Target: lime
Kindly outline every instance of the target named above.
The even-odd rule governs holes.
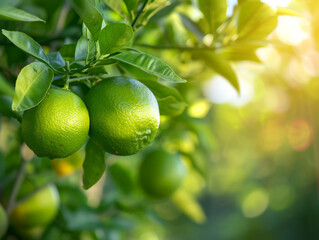
[[[40,157],[59,158],[65,157],[77,151],[84,143],[87,137],[89,129],[89,117],[87,109],[81,98],[68,90],[58,89],[50,89],[46,96],[40,104],[24,112],[22,119],[22,135],[27,145]]]
[[[186,169],[182,161],[179,156],[180,155],[172,154],[162,150],[155,150],[145,155],[143,159],[139,171],[139,175],[140,183],[145,192],[154,197],[159,198],[164,198],[170,195],[181,185],[186,173]]]
[[[91,122],[90,131],[90,136],[95,143],[107,152],[117,155],[130,155],[139,152],[152,142],[156,135],[159,126],[160,118],[158,104],[156,99],[152,92],[143,84],[136,80],[123,77],[113,77],[104,80],[96,84],[89,92],[86,98],[86,102],[90,117]]]

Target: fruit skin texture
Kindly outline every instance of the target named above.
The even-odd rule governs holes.
[[[44,227],[50,223],[55,217],[57,213],[59,205],[59,195],[56,186],[52,184],[48,184],[47,186],[41,189],[32,196],[26,200],[17,205],[12,211],[10,215],[10,220],[13,226],[19,230],[27,231],[33,229],[37,228]],[[34,190],[34,186],[28,182],[24,182],[21,187],[18,197],[20,200],[25,196],[29,194]]]
[[[186,173],[186,169],[183,163],[178,155],[172,154],[162,150],[156,150],[149,153],[144,157],[140,166],[139,173],[139,177],[140,183],[145,192],[152,196],[156,198],[165,198],[169,196],[181,185]]]
[[[1,204],[0,207],[0,240],[6,232],[8,226],[8,222],[6,214]]]
[[[160,120],[159,110],[157,100],[151,91],[143,84],[136,80],[123,77],[113,77],[104,80],[95,85],[89,92],[86,98],[86,102],[90,117],[91,122],[90,131],[90,136],[95,143],[107,152],[112,154],[125,156],[135,154],[143,149],[152,142],[156,135],[159,126]]]
[[[90,121],[87,109],[83,101],[75,94],[67,90],[61,89],[50,89],[46,96],[40,104],[24,112],[22,119],[22,135],[27,145],[40,157],[61,158],[68,156],[77,151],[84,143],[88,135]]]

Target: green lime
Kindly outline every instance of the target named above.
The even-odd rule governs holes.
[[[77,151],[84,143],[88,135],[89,127],[89,117],[87,109],[80,97],[70,91],[61,89],[50,89],[46,96],[40,104],[24,112],[22,120],[22,131],[23,137],[27,145],[40,157],[59,158],[65,157]]]
[[[158,104],[154,94],[143,84],[136,80],[123,77],[113,77],[104,80],[96,84],[89,92],[86,98],[86,102],[90,117],[91,122],[90,131],[90,136],[94,142],[107,152],[117,155],[129,155],[134,154],[142,150],[154,140],[159,126],[160,118]]]
[[[35,187],[31,182],[24,181],[20,188],[21,190],[18,195],[18,204],[12,211],[10,215],[10,220],[12,224],[15,228],[20,229],[27,230],[33,228],[44,227],[50,223],[55,217],[57,213],[59,205],[59,195],[56,186],[52,184],[50,184],[40,189],[28,198],[24,199],[24,198],[34,191]]]
[[[140,183],[145,192],[154,197],[159,198],[164,198],[170,195],[181,185],[186,173],[186,169],[179,155],[169,153],[165,151],[161,150],[155,150],[147,154],[146,154],[142,161],[139,171],[139,175]]]

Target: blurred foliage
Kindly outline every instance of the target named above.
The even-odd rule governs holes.
[[[170,64],[179,76],[189,81],[185,84],[164,83],[121,62],[118,69],[108,68],[107,72],[114,72],[137,78],[153,91],[162,106],[161,127],[154,144],[141,153],[128,157],[107,156],[108,170],[94,187],[88,190],[81,189],[82,171],[65,176],[53,171],[50,160],[36,157],[22,143],[19,123],[11,117],[20,119],[10,108],[13,89],[18,73],[32,59],[0,35],[0,192],[3,192],[16,175],[22,157],[32,159],[26,167],[26,177],[35,177],[44,183],[54,181],[58,188],[61,200],[59,213],[54,222],[47,227],[41,239],[108,239],[112,240],[129,239],[149,240],[172,239],[220,239],[224,240],[275,239],[281,240],[314,239],[319,235],[318,223],[319,219],[318,185],[319,173],[318,112],[316,108],[319,103],[319,51],[319,2],[315,0],[289,2],[291,8],[274,8],[270,6],[274,1],[219,1],[215,0],[181,1],[149,1],[151,2],[135,23],[137,29],[133,47],[138,50],[148,52]],[[41,43],[46,52],[59,50],[64,59],[80,58],[77,41],[81,36],[81,21],[68,2],[31,0],[24,1],[14,0],[10,4],[47,22],[24,22],[0,21],[0,28],[25,32]],[[168,199],[158,200],[146,196],[139,185],[137,173],[142,158],[149,150],[163,148],[171,153],[180,152],[188,170],[187,176],[181,188]],[[144,1],[125,0],[121,1],[99,0],[98,9],[105,21],[113,22],[136,19],[136,13]],[[14,239],[17,233],[10,227],[5,239]],[[77,89],[82,84],[76,83],[73,87]]]

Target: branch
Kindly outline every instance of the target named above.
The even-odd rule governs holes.
[[[215,51],[215,48],[209,47],[196,47],[178,46],[171,46],[173,45],[166,46],[156,45],[144,44],[140,44],[138,43],[134,45],[136,46],[149,48],[158,49],[174,49],[178,50],[195,51]]]
[[[21,163],[16,180],[11,193],[9,197],[8,203],[6,209],[7,215],[9,216],[15,204],[15,201],[20,188],[20,187],[25,175],[25,169],[28,162],[28,161],[23,158],[21,159]]]
[[[144,3],[138,12],[131,25],[132,28],[134,28],[135,24],[136,24],[138,19],[146,6],[148,2],[148,0],[145,0]]]

